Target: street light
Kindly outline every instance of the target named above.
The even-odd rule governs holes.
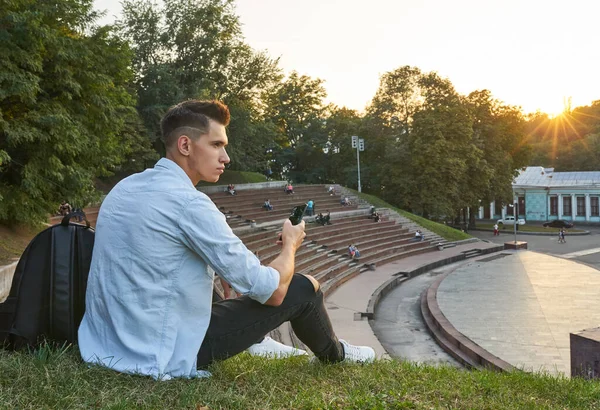
[[[358,191],[361,192],[360,167],[360,158],[359,153],[360,151],[364,151],[364,139],[360,138],[360,140],[358,136],[352,136],[352,148],[356,148],[357,152],[357,158],[358,180]]]
[[[514,242],[516,245],[517,241],[517,234],[518,214],[518,200],[516,200],[515,199],[514,204],[509,204],[509,208],[510,207],[514,209],[513,216],[514,214]]]

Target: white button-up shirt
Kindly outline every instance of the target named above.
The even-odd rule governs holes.
[[[169,379],[173,377],[194,377],[198,375],[196,368],[197,354],[207,331],[211,314],[213,275],[208,269],[208,264],[237,291],[263,303],[268,300],[279,284],[279,274],[275,269],[261,265],[257,258],[229,228],[225,217],[205,194],[197,191],[184,171],[173,161],[163,158],[153,168],[127,178],[118,183],[102,203],[97,222],[95,242],[86,295],[86,311],[78,332],[80,354],[86,362],[100,364],[122,372],[149,375],[157,379]]]

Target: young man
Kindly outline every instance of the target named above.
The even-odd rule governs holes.
[[[316,280],[309,276],[294,274],[295,253],[305,237],[304,222],[294,226],[287,220],[282,227],[279,256],[266,266],[234,235],[224,216],[207,196],[194,188],[200,181],[217,182],[230,160],[226,152],[228,141],[225,128],[229,122],[229,111],[222,103],[211,101],[187,101],[169,109],[160,123],[167,154],[153,168],[126,178],[116,185],[103,202],[97,221],[95,243],[86,296],[86,311],[79,330],[79,348],[83,360],[109,367],[122,372],[146,375],[162,380],[178,377],[195,377],[205,374],[200,371],[215,361],[227,359],[247,349],[285,321],[290,321],[297,336],[324,362],[352,361],[363,362],[372,360],[375,355],[372,348],[353,346],[335,336],[323,302],[323,295]],[[230,285],[241,297],[212,303],[213,274],[209,272],[209,265],[218,273],[227,291]]]

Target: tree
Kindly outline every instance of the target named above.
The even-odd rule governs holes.
[[[478,194],[468,205],[476,209],[480,199],[482,205],[486,205],[493,201],[500,201],[506,203],[512,203],[513,196],[511,183],[520,169],[528,164],[530,157],[530,147],[527,143],[527,136],[525,128],[525,120],[520,110],[515,107],[505,105],[493,98],[489,90],[481,90],[470,93],[465,100],[470,113],[473,118],[473,142],[482,152],[481,161],[477,164],[473,164],[469,171],[471,186]],[[538,121],[543,122],[545,118],[541,117]]]
[[[97,17],[92,8],[92,0],[59,0],[49,3],[30,0],[13,0],[0,8],[0,36],[4,39],[0,44],[0,182],[0,223],[45,220],[48,213],[54,211],[61,200],[65,199],[82,206],[97,196],[92,183],[95,176],[108,174],[128,156],[137,150],[140,141],[129,138],[125,131],[129,125],[136,122],[135,101],[128,89],[132,77],[130,50],[125,42],[114,35],[110,27],[97,27],[92,25]]]
[[[274,142],[278,145],[275,154],[275,161],[278,172],[297,182],[306,182],[315,183],[323,181],[325,158],[325,150],[328,142],[325,127],[324,113],[327,109],[323,101],[326,95],[322,80],[312,78],[292,72],[287,79],[278,86],[268,97],[267,118],[276,126],[278,137]]]
[[[263,52],[256,52],[242,40],[240,20],[235,13],[234,2],[230,0],[165,0],[158,3],[148,0],[128,0],[123,3],[123,19],[119,24],[122,35],[131,42],[135,54],[134,61],[136,91],[139,96],[138,110],[147,130],[147,135],[160,153],[164,149],[160,140],[160,119],[169,107],[186,99],[220,99],[229,105],[232,114],[229,128],[230,150],[233,170],[263,170],[266,166],[268,149],[274,136],[274,127],[265,120],[265,96],[278,85],[282,77],[277,59],[272,59]]]
[[[356,150],[351,147],[351,137],[355,135],[362,137],[362,118],[356,111],[343,107],[337,107],[332,107],[331,112],[325,123],[325,133],[328,139],[326,144],[324,169],[325,169],[324,179],[329,182],[338,183],[345,186],[353,187],[357,186]]]
[[[436,73],[423,73],[417,68],[407,66],[382,75],[380,86],[368,110],[368,123],[378,136],[373,144],[379,157],[377,162],[382,196],[393,203],[426,216],[451,216],[468,201],[469,192],[465,190],[465,171],[470,161],[477,161],[478,151],[471,143],[472,134],[471,119],[464,105],[449,80],[440,78]]]

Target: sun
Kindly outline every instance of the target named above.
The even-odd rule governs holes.
[[[549,110],[546,112],[550,118],[557,118],[565,115],[571,112],[572,108],[572,97],[563,97],[562,105],[555,104],[549,105]]]

